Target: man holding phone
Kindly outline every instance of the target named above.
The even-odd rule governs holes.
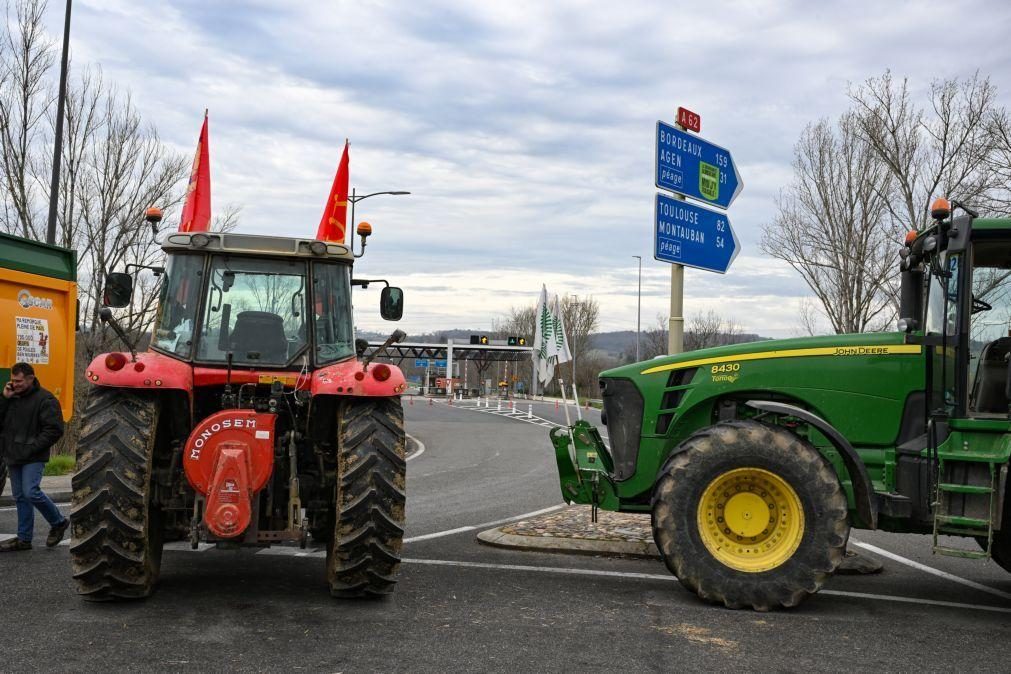
[[[38,509],[51,527],[46,543],[47,547],[54,547],[62,540],[69,525],[69,521],[40,487],[44,467],[49,458],[51,447],[63,436],[64,424],[59,401],[49,392],[42,388],[31,365],[22,362],[12,366],[10,380],[5,384],[0,397],[0,451],[9,469],[9,475],[18,515],[18,537],[0,543],[0,552],[31,550],[34,526],[34,509]]]

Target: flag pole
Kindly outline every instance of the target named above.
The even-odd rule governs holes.
[[[573,432],[568,407],[568,403],[566,397],[566,388],[561,377],[558,377],[558,382],[563,400],[563,406],[565,411],[566,425],[570,441],[570,446],[569,455],[573,465],[578,482],[582,485],[582,481],[579,469]]]

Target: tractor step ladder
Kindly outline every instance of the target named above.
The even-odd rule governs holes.
[[[970,463],[977,465],[981,462],[967,462],[940,458],[938,465],[938,481],[935,501],[932,505],[934,511],[933,534],[933,552],[942,555],[974,559],[990,558],[996,512],[997,478],[998,472],[995,463],[983,462],[988,466],[989,484],[968,484],[943,480],[952,469]],[[967,499],[974,496],[987,497],[986,517],[975,517],[953,514],[948,510],[955,495],[962,495]],[[951,547],[939,544],[938,539],[939,535],[952,535],[966,537],[973,537],[981,541],[986,541],[985,548],[979,551]]]

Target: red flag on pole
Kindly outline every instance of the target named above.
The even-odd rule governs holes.
[[[201,232],[210,230],[211,210],[211,192],[208,139],[208,115],[205,109],[205,116],[193,162],[179,229],[180,232]]]
[[[319,226],[316,239],[341,243],[345,242],[349,179],[349,144],[346,138],[344,150]]]

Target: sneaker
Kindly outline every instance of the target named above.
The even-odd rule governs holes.
[[[53,547],[59,544],[64,537],[66,531],[69,526],[69,518],[64,518],[63,522],[52,527],[47,537],[46,542],[46,547]]]
[[[0,552],[24,551],[32,549],[32,544],[15,537],[15,538],[0,543]]]

